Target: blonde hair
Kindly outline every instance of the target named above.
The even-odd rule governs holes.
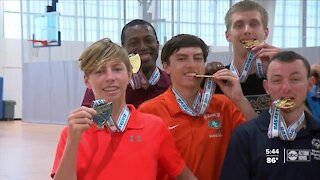
[[[129,74],[130,76],[132,72],[132,69],[131,65],[129,61],[128,54],[125,49],[118,45],[114,43],[109,39],[108,38],[104,38],[94,43],[85,49],[82,53],[79,59],[79,63],[80,69],[84,72],[85,76],[102,68],[103,65],[109,61],[114,60],[119,61],[124,63]]]

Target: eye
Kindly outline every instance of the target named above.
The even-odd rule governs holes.
[[[270,81],[274,84],[280,84],[281,83],[281,79],[273,79]]]
[[[297,77],[294,77],[289,80],[293,83],[297,83],[301,81],[301,78]]]
[[[178,57],[177,60],[179,61],[183,61],[187,58],[183,57]]]
[[[239,22],[235,23],[233,27],[236,29],[241,29],[243,27],[243,23]]]
[[[118,65],[113,66],[112,69],[112,70],[117,72],[125,70],[124,69],[124,67],[123,66],[118,64]]]
[[[114,71],[122,71],[122,68],[116,67],[118,68],[114,68]]]
[[[203,57],[201,56],[197,56],[193,58],[195,59],[193,60],[198,61],[203,61]]]
[[[137,45],[137,41],[129,41],[128,46],[129,47],[135,47]]]
[[[255,27],[259,26],[259,23],[257,22],[251,22],[250,25],[251,27]]]
[[[103,73],[103,70],[99,69],[96,71],[95,70],[95,74],[99,74]]]
[[[154,43],[154,40],[151,38],[147,38],[145,41],[145,43],[149,44]]]

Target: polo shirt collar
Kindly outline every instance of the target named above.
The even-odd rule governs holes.
[[[178,104],[175,96],[172,90],[172,85],[170,85],[168,89],[164,92],[164,97],[165,101],[169,106],[168,110],[171,116],[174,116],[180,114],[178,113],[188,114],[181,110],[181,109]],[[201,88],[200,91],[202,92]]]
[[[169,107],[168,110],[171,116],[173,117],[178,114],[181,113],[182,113],[182,111],[179,106],[177,102],[176,103],[176,98],[173,92],[172,91],[172,85],[170,85],[168,89],[164,92],[164,98],[166,103]]]
[[[157,81],[156,86],[160,87],[161,88],[168,88],[166,87],[170,86],[171,82],[170,76],[164,71],[159,68],[160,74],[160,78],[158,82]]]

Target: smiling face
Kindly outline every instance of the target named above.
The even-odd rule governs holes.
[[[263,42],[267,37],[269,32],[267,27],[264,27],[261,16],[260,12],[256,10],[252,10],[248,11],[238,11],[233,13],[230,17],[230,26],[228,30],[226,31],[225,36],[226,34],[226,39],[233,44],[234,53],[235,52],[237,52],[241,54],[246,54],[248,50],[244,47],[243,42],[243,41],[256,39],[260,42]]]
[[[84,50],[79,59],[80,63],[80,67],[84,74],[84,80],[87,88],[92,89],[95,97],[95,99],[103,99],[116,105],[120,105],[120,106],[125,104],[125,94],[128,82],[131,77],[132,71],[127,52],[123,48],[107,39],[101,39],[88,47]]]
[[[108,102],[121,103],[125,103],[125,99],[126,89],[130,79],[130,74],[127,69],[125,64],[121,61],[116,59],[114,60],[109,60],[105,62],[105,64],[100,67],[95,71],[85,76],[85,83],[88,89],[92,89],[96,99],[104,99]]]
[[[154,70],[156,66],[156,61],[158,57],[159,48],[159,44],[153,29],[150,26],[146,25],[133,25],[135,26],[130,26],[126,29],[124,33],[123,46],[127,51],[129,54],[134,53],[138,53],[140,56],[142,64],[141,65],[143,72],[150,72]]]
[[[172,82],[173,87],[181,91],[182,89],[186,89],[188,90],[193,89],[197,91],[200,88],[201,78],[196,78],[195,79],[194,74],[204,74],[205,70],[205,65],[204,56],[201,48],[199,47],[182,47],[171,55],[169,58],[169,62],[163,64],[164,66],[165,71],[170,75]]]
[[[298,109],[303,112],[304,107],[304,103],[306,98],[307,92],[311,89],[312,85],[312,78],[308,77],[308,73],[306,68],[302,60],[298,59],[291,62],[271,61],[268,67],[267,72],[267,80],[264,80],[264,87],[270,96],[273,101],[283,98],[289,98],[293,100],[296,105],[292,108],[285,111],[290,112]]]

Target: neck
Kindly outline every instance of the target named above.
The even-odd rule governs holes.
[[[246,61],[247,56],[249,52],[248,50],[247,53],[239,53],[241,52],[235,53],[233,55],[233,63],[236,68],[240,74],[241,72],[241,71]],[[253,61],[251,65],[251,67],[248,74],[252,74],[255,73],[255,67],[254,69],[255,65],[255,61]],[[236,54],[238,55],[235,55]]]
[[[121,113],[123,109],[126,105],[125,103],[113,103],[112,109],[112,113],[111,115],[112,119],[116,122],[118,122],[118,117],[119,119],[120,113]]]
[[[304,107],[301,108],[301,106],[299,109],[295,109],[295,110],[290,112],[282,111],[281,110],[281,114],[288,128],[291,124],[292,124],[298,120],[304,111]]]
[[[148,68],[145,70],[142,69],[144,76],[149,80],[153,73],[156,67],[156,66],[152,68]]]
[[[186,102],[189,107],[193,107],[194,101],[199,90],[199,89],[192,90],[188,89],[188,90],[181,88],[172,86],[174,87],[174,88],[178,93]]]

